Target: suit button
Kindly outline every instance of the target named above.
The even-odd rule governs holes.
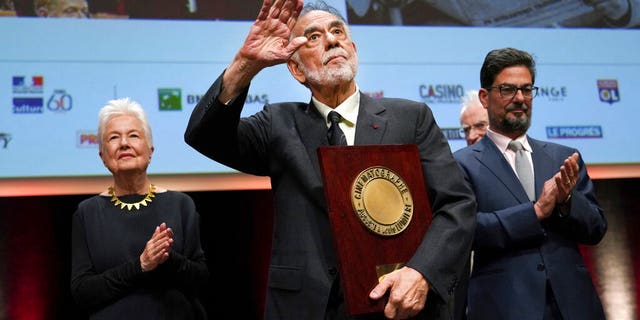
[[[331,268],[329,269],[329,273],[331,276],[335,276],[337,273],[337,269],[335,268]]]
[[[546,270],[545,269],[545,265],[543,263],[539,263],[537,266],[537,270],[540,271]]]

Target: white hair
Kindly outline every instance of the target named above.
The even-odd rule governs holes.
[[[472,108],[475,106],[482,106],[482,105],[479,99],[478,90],[468,90],[462,98],[461,108],[460,113],[460,120],[462,123],[462,117],[466,111],[470,108]]]
[[[114,117],[124,115],[132,115],[141,121],[143,128],[149,147],[153,147],[153,141],[152,132],[146,113],[140,104],[127,97],[127,98],[116,99],[108,101],[106,105],[100,109],[98,117],[98,139],[100,148],[102,148],[103,135],[106,124]]]

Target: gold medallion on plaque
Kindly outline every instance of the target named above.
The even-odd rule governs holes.
[[[391,236],[399,234],[407,228],[412,218],[414,208],[413,201],[410,190],[404,180],[392,170],[382,166],[373,166],[364,170],[354,179],[351,190],[351,199],[354,210],[360,221],[371,231],[379,235],[386,236]]]

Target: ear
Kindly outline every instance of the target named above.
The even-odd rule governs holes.
[[[151,146],[149,156],[149,160],[151,160],[153,153],[155,149],[153,146]]]
[[[298,81],[303,84],[306,82],[306,78],[304,74],[300,68],[298,63],[295,59],[291,58],[287,60],[287,66],[292,76]]]
[[[486,110],[488,107],[488,98],[489,92],[487,89],[483,88],[481,88],[478,93],[478,97],[481,103]]]

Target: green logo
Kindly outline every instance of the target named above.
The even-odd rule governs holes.
[[[182,110],[182,103],[181,105],[182,97],[181,99],[182,93],[180,88],[158,88],[159,110],[162,111],[178,111]]]

